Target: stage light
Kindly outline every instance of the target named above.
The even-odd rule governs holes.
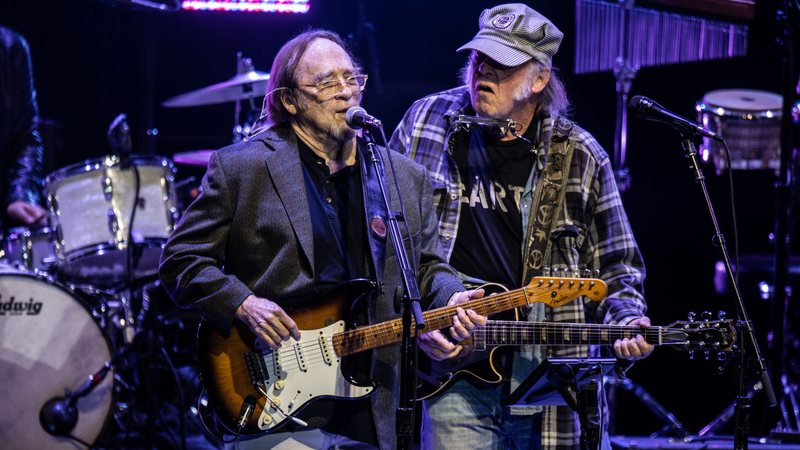
[[[187,10],[212,11],[253,12],[301,13],[307,13],[310,8],[310,0],[184,0],[181,4],[182,9]]]

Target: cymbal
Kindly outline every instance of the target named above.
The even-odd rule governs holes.
[[[166,100],[161,104],[165,107],[189,107],[222,103],[264,96],[269,77],[269,73],[252,70],[247,72],[238,74],[229,80],[176,96]]]
[[[176,153],[173,156],[173,161],[176,163],[188,165],[206,167],[214,150],[206,149],[198,150]]]

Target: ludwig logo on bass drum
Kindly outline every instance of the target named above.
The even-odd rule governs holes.
[[[37,302],[31,297],[27,302],[17,301],[15,297],[11,296],[8,301],[2,301],[2,295],[0,295],[0,316],[7,315],[38,315],[41,311],[43,304],[42,302]]]

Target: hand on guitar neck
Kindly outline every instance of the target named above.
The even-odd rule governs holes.
[[[467,339],[472,331],[477,326],[485,326],[488,320],[486,316],[481,315],[470,309],[456,308],[457,313],[453,318],[453,325],[444,331],[436,330],[419,335],[417,341],[419,349],[432,359],[438,361],[465,355],[472,351],[469,346],[456,343]],[[482,288],[473,290],[455,293],[448,302],[448,306],[458,305],[474,299],[482,298],[485,292]],[[450,333],[450,340],[444,333]]]
[[[655,348],[653,344],[647,342],[642,335],[638,335],[632,338],[626,338],[615,340],[614,347],[615,355],[620,358],[632,361],[642,359],[648,356]],[[632,320],[628,325],[646,328],[651,325],[650,319],[645,316]]]
[[[299,341],[301,338],[300,331],[294,320],[276,303],[266,299],[250,295],[244,301],[236,311],[236,317],[247,325],[254,334],[260,337],[272,350],[280,347],[282,341],[287,341],[291,337]]]

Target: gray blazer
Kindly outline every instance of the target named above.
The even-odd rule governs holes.
[[[257,134],[247,141],[224,148],[213,154],[202,182],[202,193],[186,210],[164,248],[159,273],[161,281],[178,305],[197,307],[205,319],[224,331],[231,327],[236,309],[251,293],[274,301],[314,289],[314,252],[325,251],[313,248],[312,228],[295,133],[287,127],[276,127]],[[393,153],[393,168],[386,159],[386,149],[380,148],[386,165],[392,210],[400,211],[399,195],[395,187],[395,179],[402,195],[407,224],[413,239],[406,235],[404,224],[400,226],[411,264],[417,273],[424,308],[429,304],[444,305],[452,294],[463,289],[457,275],[441,256],[430,181],[425,169],[401,155]],[[398,397],[399,345],[390,345],[373,350],[372,375],[379,386],[370,398],[381,448],[395,448],[394,423]],[[389,236],[381,237],[369,224],[367,232],[373,263],[383,288],[368,309],[371,324],[399,317],[394,311],[393,297],[397,287],[403,284]],[[366,201],[365,210],[368,225],[376,215],[386,220],[385,207],[374,201],[380,197],[370,168],[362,177]]]

